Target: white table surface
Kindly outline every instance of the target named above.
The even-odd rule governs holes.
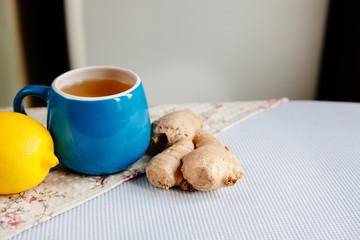
[[[100,196],[19,234],[11,239],[175,239],[360,239],[360,104],[306,101],[284,103],[273,109],[256,115],[223,132],[218,138],[232,150],[242,161],[245,175],[235,186],[211,192],[184,192],[177,189],[165,190],[154,188],[144,175],[129,181]]]

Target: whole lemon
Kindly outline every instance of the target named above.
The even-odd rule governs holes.
[[[47,129],[37,121],[23,114],[12,112],[0,112],[0,194],[10,194],[22,192],[35,186],[42,182],[52,167],[56,166],[59,162],[57,158],[54,154],[54,146],[52,138]]]

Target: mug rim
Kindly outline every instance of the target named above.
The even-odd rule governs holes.
[[[62,74],[55,78],[56,79],[52,82],[51,87],[55,92],[64,97],[68,99],[78,100],[85,101],[91,101],[104,100],[111,99],[123,96],[127,96],[126,95],[134,90],[140,85],[141,81],[139,75],[134,72],[133,71],[126,68],[113,66],[107,66],[103,65],[105,66],[89,66],[73,69],[66,72]],[[125,91],[116,94],[98,97],[89,97],[77,96],[69,94],[64,92],[57,86],[58,82],[69,75],[86,70],[97,70],[95,69],[102,70],[115,70],[125,72],[135,77],[136,83],[129,89]]]

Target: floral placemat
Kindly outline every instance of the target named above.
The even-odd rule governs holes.
[[[111,189],[128,180],[144,173],[147,163],[150,159],[149,155],[145,154],[141,159],[125,170],[115,174],[98,176],[90,176],[78,174],[71,171],[60,165],[52,169],[42,183],[35,187],[25,192],[11,195],[0,195],[0,239],[6,239],[29,228],[47,220],[59,214],[93,198]],[[204,121],[204,129],[215,135],[221,132],[235,124],[257,113],[261,112],[288,101],[287,98],[276,99],[257,101],[234,102],[187,104],[170,104],[154,105],[149,108],[151,122],[168,113],[179,110],[187,109],[192,111],[202,117]],[[29,115],[45,125],[46,121],[46,108],[31,108],[27,110]],[[5,108],[0,111],[11,111],[11,108]]]

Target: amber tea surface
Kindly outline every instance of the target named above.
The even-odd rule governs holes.
[[[112,79],[93,79],[89,80],[85,80],[81,82],[71,85],[63,87],[61,90],[66,93],[71,95],[83,97],[99,97],[112,95],[120,93],[125,91],[131,88],[134,85],[132,84],[125,83],[118,80]]]

